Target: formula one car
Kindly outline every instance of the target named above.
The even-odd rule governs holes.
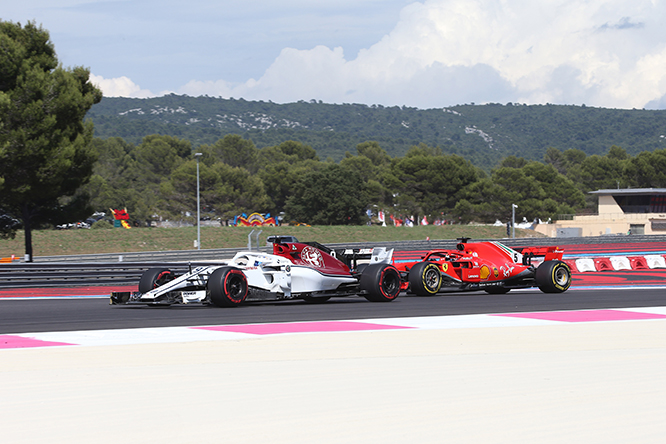
[[[282,242],[279,238],[273,245],[273,254],[251,251],[238,252],[229,262],[221,265],[199,266],[180,276],[165,268],[151,268],[141,276],[137,292],[112,292],[110,304],[137,304],[162,305],[200,303],[224,307],[237,306],[246,301],[261,301],[291,299],[302,299],[308,302],[324,302],[335,296],[360,295],[373,302],[386,302],[394,300],[399,294],[401,281],[398,270],[391,264],[393,251],[382,248],[350,250],[333,250],[317,243]],[[359,260],[369,260],[369,263],[359,263]]]
[[[537,287],[544,293],[558,293],[566,291],[571,286],[571,271],[568,265],[562,261],[563,251],[555,247],[531,247],[519,249],[512,249],[498,242],[489,241],[468,243],[469,238],[460,238],[455,250],[431,250],[420,261],[398,264],[397,268],[401,271],[403,289],[420,296],[427,296],[446,291],[464,291],[483,290],[491,294],[504,294],[513,289]],[[543,261],[537,267],[532,263],[533,259],[543,257]]]

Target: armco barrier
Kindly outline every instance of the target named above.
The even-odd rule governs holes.
[[[653,251],[666,250],[666,235],[656,235],[646,236],[633,235],[629,236],[609,236],[566,238],[543,238],[487,239],[498,241],[510,247],[551,246],[563,246],[565,250],[565,255],[574,252],[578,254],[585,254],[594,250],[600,253],[611,251],[615,253],[625,251],[624,245],[640,245]],[[40,263],[51,262],[71,262],[80,263],[103,262],[148,262],[153,261],[170,262],[204,261],[229,259],[238,251],[245,248],[226,248],[224,249],[215,249],[139,252],[94,254],[63,256],[34,256],[33,260]],[[330,248],[360,248],[376,246],[392,248],[396,251],[428,251],[432,249],[453,249],[458,242],[454,239],[448,239],[440,240],[409,241],[375,242],[327,244]],[[268,248],[263,246],[258,250],[268,252]],[[300,239],[307,241],[317,241],[317,239]],[[387,227],[387,229],[411,229]],[[485,239],[473,239],[471,241],[480,241]]]
[[[175,263],[147,262],[145,263],[105,263],[83,264],[62,263],[40,264],[27,264],[0,266],[0,289],[16,288],[82,286],[109,285],[130,285],[137,284],[142,274],[148,269],[154,267],[162,267],[169,268],[175,272],[180,274],[187,271],[189,267],[195,267],[206,263]]]
[[[33,263],[22,263],[0,264],[0,288],[76,285],[136,284],[144,270],[154,266],[166,266],[180,273],[190,265],[209,264],[229,259],[242,248],[221,249],[94,254],[67,256],[36,256]],[[538,238],[496,239],[506,245],[512,247],[547,246],[561,246],[565,251],[564,259],[575,273],[582,273],[628,269],[627,263],[632,270],[666,268],[666,261],[663,254],[666,250],[666,236],[608,236],[581,238]],[[375,246],[390,248],[405,255],[419,256],[432,249],[454,249],[458,240],[439,240],[407,241],[329,244],[333,249],[348,248],[365,248]],[[258,250],[268,252],[270,248],[263,246]],[[623,260],[617,253],[626,253]]]

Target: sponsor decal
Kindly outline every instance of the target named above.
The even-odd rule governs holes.
[[[477,275],[470,275],[472,274],[468,275],[468,278],[479,278],[479,276]]]
[[[499,276],[499,272],[497,268],[498,267],[493,267],[493,273],[495,278],[497,278]]]
[[[445,273],[446,271],[447,273],[448,269],[449,264],[447,263],[443,263],[442,265],[442,269]]]
[[[490,274],[490,269],[485,265],[483,265],[480,270],[480,278],[483,280],[489,279],[488,278]]]
[[[310,246],[305,246],[301,252],[301,259],[314,267],[318,268],[322,268],[324,265],[324,260],[319,250],[315,248]]]
[[[478,284],[479,288],[485,288],[496,287],[500,287],[501,285],[499,283],[495,282],[488,282],[484,283],[480,283]]]

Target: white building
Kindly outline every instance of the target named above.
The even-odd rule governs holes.
[[[616,234],[666,234],[666,188],[645,188],[641,189],[614,189],[598,190],[590,193],[598,196],[598,215],[576,215],[570,220],[558,220],[551,224],[543,224],[536,226],[535,230],[551,237],[565,237],[611,235]]]

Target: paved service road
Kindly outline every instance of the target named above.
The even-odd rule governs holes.
[[[430,297],[401,296],[391,303],[371,303],[362,298],[337,298],[323,304],[310,304],[300,301],[287,301],[268,303],[256,303],[228,309],[203,306],[182,306],[160,307],[136,306],[110,306],[107,299],[100,298],[94,299],[0,300],[0,334],[152,327],[188,326],[353,319],[432,316],[539,311],[666,306],[666,290],[662,288],[642,289],[622,289],[582,290],[572,289],[562,294],[545,294],[536,289],[515,291],[505,295],[489,295],[483,292],[461,293]]]

